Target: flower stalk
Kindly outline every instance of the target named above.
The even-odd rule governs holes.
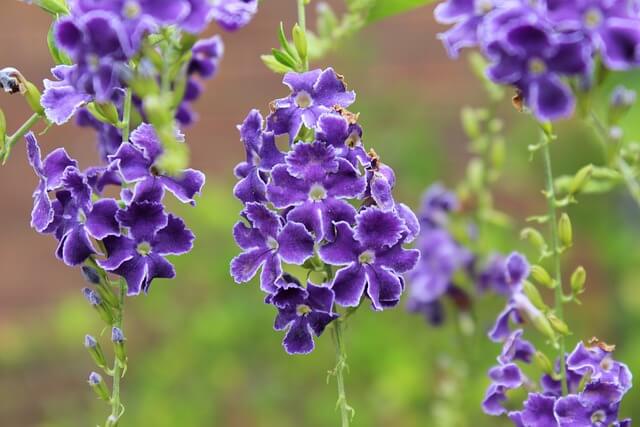
[[[337,405],[340,409],[341,417],[341,427],[349,427],[350,421],[355,414],[354,409],[348,404],[346,396],[344,381],[344,372],[348,367],[346,362],[347,360],[347,356],[343,338],[344,326],[345,319],[340,318],[334,322],[333,329],[332,331],[336,349],[336,365],[333,371],[331,371],[331,375],[335,376],[338,388],[338,398]]]
[[[543,134],[544,140],[541,148],[542,153],[546,187],[545,195],[547,199],[549,221],[550,241],[551,248],[550,248],[553,265],[553,274],[555,282],[555,296],[554,309],[555,315],[560,321],[564,321],[563,312],[564,297],[563,292],[560,253],[561,248],[558,229],[556,197],[554,186],[554,181],[550,149],[550,145],[552,141],[552,137],[550,132],[545,131]],[[563,395],[568,395],[568,390],[565,355],[565,341],[564,337],[561,333],[558,339],[561,382]]]

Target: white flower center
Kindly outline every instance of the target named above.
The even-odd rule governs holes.
[[[142,256],[146,256],[150,254],[152,249],[150,244],[147,242],[142,242],[137,245],[136,249],[137,253],[141,255]]]
[[[306,315],[312,312],[312,310],[308,305],[304,304],[301,304],[296,307],[296,311],[297,315],[301,317]]]
[[[139,16],[141,12],[142,11],[140,6],[137,1],[133,0],[128,0],[130,1],[126,1],[123,7],[123,15],[130,19],[133,19]]]
[[[266,242],[268,247],[273,250],[277,249],[279,246],[279,245],[276,239],[272,237],[268,237],[267,242]]]
[[[313,101],[311,97],[308,92],[307,92],[303,90],[296,95],[295,100],[296,105],[300,108],[307,108],[311,106],[313,102]]]
[[[591,415],[591,420],[592,424],[599,425],[605,422],[606,418],[606,414],[604,410],[598,410]]]
[[[585,24],[587,28],[592,29],[597,28],[603,21],[604,17],[600,9],[596,8],[597,7],[593,7],[588,9],[585,13],[583,18]]]
[[[325,188],[320,184],[316,184],[318,183],[312,185],[310,189],[309,194],[310,199],[314,200],[315,201],[319,201],[325,199],[327,196],[327,192]]]
[[[538,58],[534,58],[530,60],[529,65],[529,69],[532,74],[536,75],[540,75],[546,72],[547,68],[546,64],[540,59]]]
[[[369,250],[366,251],[360,254],[358,259],[361,264],[371,264],[375,262],[375,255],[373,251]]]

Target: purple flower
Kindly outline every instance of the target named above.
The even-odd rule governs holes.
[[[521,329],[516,330],[508,336],[503,345],[502,351],[498,358],[499,363],[506,364],[519,360],[526,363],[530,363],[535,352],[535,349],[531,343],[523,339],[522,338],[523,330]]]
[[[632,376],[628,367],[624,364],[614,360],[612,356],[613,348],[601,342],[595,341],[587,345],[581,342],[577,345],[573,352],[567,357],[567,365],[571,371],[583,376],[588,374],[591,379],[617,385],[625,394],[631,387]]]
[[[361,165],[365,165],[369,163],[370,159],[365,150],[362,143],[362,129],[357,122],[351,122],[341,115],[334,113],[327,113],[320,116],[317,123],[316,135],[316,139],[326,143],[334,148],[337,156],[347,159],[355,168]]]
[[[537,393],[530,393],[527,399],[524,403],[524,407],[522,411],[509,413],[509,417],[512,419],[517,416],[522,426],[539,427],[557,427],[558,425],[555,417],[554,408],[556,401],[555,397],[545,395]]]
[[[333,222],[344,221],[351,223],[355,220],[356,209],[342,199],[355,198],[365,191],[365,180],[354,167],[345,159],[337,158],[332,147],[320,142],[310,143],[298,142],[286,158],[286,164],[277,165],[272,169],[272,181],[267,187],[267,198],[277,208],[291,208],[286,219],[304,224],[309,231],[313,232],[317,240],[333,238]]]
[[[283,343],[285,350],[290,354],[309,354],[314,348],[313,334],[317,337],[321,335],[328,324],[339,317],[333,312],[334,294],[332,290],[325,286],[317,286],[309,282],[306,288],[302,287],[294,278],[288,275],[284,275],[278,288],[275,292],[267,297],[267,303],[273,304],[278,310],[278,314],[276,318],[274,328],[278,330],[287,330]]]
[[[335,107],[347,107],[355,101],[355,93],[347,90],[343,79],[331,67],[324,70],[315,70],[303,73],[287,73],[282,81],[293,91],[288,97],[275,100],[272,104],[272,112],[268,117],[268,130],[273,131],[276,135],[289,134],[290,142],[294,141],[303,125],[311,129],[315,128],[319,118],[323,114],[333,112]]]
[[[189,252],[193,245],[194,236],[181,219],[165,213],[161,204],[156,202],[144,201],[131,203],[126,209],[122,209],[117,212],[116,217],[120,225],[128,230],[128,236],[107,237],[103,240],[107,253],[107,259],[98,261],[99,265],[105,269],[125,278],[128,286],[128,295],[138,295],[142,290],[148,292],[151,283],[154,278],[175,278],[175,271],[172,264],[164,257],[168,255],[179,255]]]
[[[197,75],[206,79],[212,78],[216,74],[220,62],[224,54],[224,45],[221,37],[217,35],[209,38],[198,40],[194,45],[192,49],[192,57],[189,63],[187,71],[189,75]]]
[[[450,213],[458,209],[459,203],[455,194],[451,192],[438,182],[430,186],[425,193],[422,200],[421,208],[418,215],[421,227],[426,230],[427,229],[444,227],[448,222],[448,217]]]
[[[73,266],[81,264],[90,256],[96,254],[96,250],[90,238],[94,238],[99,240],[109,236],[117,236],[120,232],[119,226],[115,219],[115,214],[119,207],[114,199],[103,199],[93,203],[91,198],[92,190],[88,183],[88,178],[77,169],[77,162],[69,158],[62,148],[51,153],[44,161],[40,161],[40,150],[33,134],[29,133],[26,137],[30,163],[40,178],[40,184],[34,195],[34,209],[32,215],[32,226],[41,233],[53,233],[59,241],[56,255],[68,265]],[[56,199],[52,202],[46,192],[56,190]]]
[[[242,162],[235,167],[234,173],[239,180],[234,189],[234,195],[244,203],[266,201],[266,174],[276,165],[284,162],[284,155],[277,147],[273,133],[263,129],[264,122],[262,116],[258,110],[252,110],[238,128],[245,148],[246,156],[246,161]]]
[[[261,281],[261,288],[268,293],[276,290],[276,282],[282,275],[282,261],[292,264],[300,265],[313,255],[314,247],[313,238],[302,224],[290,221],[283,225],[283,219],[259,203],[248,203],[243,211],[243,215],[251,225],[247,226],[241,221],[234,226],[234,237],[237,243],[244,251],[243,253],[233,259],[231,263],[231,275],[237,283],[246,283],[254,277],[258,269],[262,266]]]
[[[603,61],[608,68],[614,70],[625,70],[640,65],[640,51],[637,47],[640,43],[640,18],[631,6],[631,2],[624,0],[603,1],[599,0],[547,0],[548,17],[561,31],[581,31],[590,39],[596,50],[601,51]]]
[[[258,6],[258,0],[214,0],[212,12],[213,19],[222,27],[228,31],[235,31],[247,25],[257,12]]]
[[[554,410],[560,427],[605,426],[609,426],[616,422],[618,417],[619,404],[624,392],[614,384],[596,381],[588,383],[584,390],[576,395],[570,395],[559,398],[555,404]]]
[[[500,36],[486,45],[486,53],[492,61],[488,74],[491,79],[499,83],[514,85],[520,89],[528,105],[539,120],[554,120],[569,116],[573,111],[575,102],[570,89],[561,79],[562,76],[573,76],[584,75],[589,71],[591,64],[591,46],[577,33],[569,35],[553,34],[548,26],[541,22],[532,22],[529,18],[515,19],[499,31]],[[500,15],[493,19],[500,20]]]
[[[45,114],[50,121],[58,125],[66,123],[81,107],[93,98],[88,94],[81,92],[73,85],[72,78],[77,66],[72,66],[60,65],[50,70],[57,81],[45,79],[44,84],[45,89],[41,99],[41,103],[45,110]]]
[[[206,179],[202,172],[192,169],[183,170],[176,176],[165,175],[158,171],[155,165],[156,161],[162,153],[162,146],[153,127],[148,124],[142,124],[131,133],[130,141],[121,145],[116,153],[109,158],[115,163],[126,182],[137,182],[134,193],[133,200],[138,201],[144,200],[161,201],[165,189],[174,194],[181,202],[195,204],[194,197],[200,193]]]
[[[332,286],[336,296],[336,302],[343,306],[358,306],[365,292],[371,301],[374,309],[381,310],[397,305],[404,287],[404,281],[401,274],[411,270],[417,263],[420,255],[417,250],[407,250],[402,247],[408,233],[404,221],[393,211],[383,211],[376,207],[367,207],[356,216],[356,224],[353,228],[346,222],[336,222],[336,240],[323,246],[319,249],[320,258],[325,262],[332,265],[346,265],[335,274]]]
[[[486,393],[482,406],[485,413],[489,415],[500,415],[506,412],[502,404],[506,399],[506,391],[518,388],[524,383],[524,377],[520,369],[517,365],[510,363],[511,364],[496,366],[489,371],[489,376],[492,382]]]

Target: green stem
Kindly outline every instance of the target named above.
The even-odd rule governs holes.
[[[309,0],[297,0],[298,20],[298,24],[303,31],[306,32],[306,12],[305,7]],[[309,70],[309,61],[307,56],[304,61],[304,70],[305,72]]]
[[[12,148],[15,144],[29,132],[42,117],[42,116],[35,112],[14,134],[7,138],[4,149],[1,151],[2,163],[4,164],[8,158]]]
[[[347,358],[343,340],[343,320],[339,319],[334,321],[333,336],[335,341],[336,351],[336,366],[333,374],[335,375],[338,387],[338,399],[337,404],[340,408],[341,416],[341,427],[349,427],[350,421],[354,411],[348,404],[346,396],[344,381],[344,371],[347,366],[346,362]]]
[[[632,168],[624,159],[619,152],[615,152],[615,164],[621,173],[630,194],[638,206],[640,207],[640,184],[637,179],[636,175]],[[594,129],[595,129],[605,150],[605,153],[608,157],[609,147],[612,142],[608,132],[605,126],[598,116],[592,110],[590,113]]]
[[[542,146],[542,151],[546,185],[546,194],[550,227],[552,256],[554,272],[554,277],[556,282],[555,289],[555,315],[561,320],[563,320],[563,295],[562,278],[560,254],[560,246],[556,208],[556,199],[550,149],[551,138],[545,133],[545,140]],[[565,356],[565,342],[564,338],[561,334],[558,339],[559,345],[560,360],[562,389],[564,396],[568,393]]]
[[[132,105],[132,91],[129,89],[127,89],[125,97],[123,110],[122,131],[122,142],[129,142],[130,126],[131,115]]]
[[[123,413],[123,406],[121,402],[120,391],[120,384],[124,368],[116,356],[114,356],[113,377],[113,383],[111,401],[111,416],[109,417],[115,425]],[[113,326],[123,330],[124,306],[127,286],[125,281],[121,279],[119,283],[120,290],[119,295],[119,303],[117,308]]]

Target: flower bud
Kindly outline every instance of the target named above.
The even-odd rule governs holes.
[[[4,148],[6,137],[6,132],[7,128],[6,119],[4,112],[0,109],[0,150],[1,152]]]
[[[567,324],[562,320],[552,313],[549,313],[547,317],[554,330],[555,330],[563,335],[569,335],[572,333],[571,332]]]
[[[528,240],[532,246],[534,246],[542,255],[547,249],[547,244],[544,238],[541,233],[537,230],[531,227],[527,227],[522,230],[520,234],[520,238]]]
[[[573,243],[572,226],[570,218],[567,213],[563,213],[560,218],[558,222],[558,230],[560,242],[566,247],[570,247]]]
[[[99,284],[100,282],[100,278],[96,269],[93,268],[88,266],[82,266],[81,271],[82,274],[86,282],[90,284]]]
[[[589,164],[580,169],[575,175],[572,179],[569,188],[569,194],[576,194],[580,192],[589,181],[591,177],[593,170],[593,165]]]
[[[95,372],[91,372],[88,379],[88,382],[98,397],[106,401],[110,401],[109,393],[105,384],[102,378],[99,374]]]
[[[113,316],[110,309],[105,305],[100,297],[96,292],[89,288],[84,288],[82,291],[84,295],[87,300],[96,310],[104,322],[110,325],[113,324]]]
[[[544,302],[540,293],[536,287],[532,283],[528,281],[524,281],[523,286],[523,290],[525,294],[529,299],[534,306],[540,310],[544,311],[548,309],[547,305]]]
[[[610,124],[615,125],[630,109],[636,103],[636,91],[628,89],[623,86],[617,86],[613,92],[610,100],[608,120]]]
[[[119,115],[118,111],[113,103],[98,103],[94,103],[97,110],[112,124],[117,125],[119,121]]]
[[[555,342],[556,340],[556,334],[545,314],[533,305],[526,295],[516,293],[513,298],[515,305],[519,312],[523,314],[534,326],[541,333]]]
[[[585,285],[586,279],[586,271],[583,266],[578,266],[572,274],[570,282],[572,291],[574,295],[578,295],[584,292]]]
[[[308,44],[306,34],[304,30],[296,23],[292,30],[292,36],[295,48],[298,54],[303,61],[307,58],[308,52]]]
[[[111,339],[114,344],[114,348],[116,356],[120,364],[123,366],[125,365],[127,359],[126,354],[125,343],[126,339],[121,329],[117,327],[112,327],[112,335]]]
[[[555,288],[556,284],[549,274],[542,266],[538,265],[532,265],[531,268],[531,275],[537,282],[546,287],[551,289]]]
[[[496,170],[501,170],[504,164],[506,156],[506,152],[505,143],[503,138],[495,138],[491,148],[490,156],[491,162],[492,167]]]
[[[119,422],[119,418],[113,415],[111,415],[107,418],[106,422],[105,427],[117,427]]]
[[[470,139],[474,140],[478,138],[481,134],[479,119],[475,109],[468,107],[464,107],[461,112],[461,119],[465,132]]]
[[[548,357],[543,353],[537,350],[534,355],[534,361],[541,371],[550,376],[554,376],[554,373],[552,364]]]
[[[95,338],[90,335],[86,335],[85,338],[84,345],[87,350],[98,367],[102,368],[106,367],[107,363],[104,354],[100,345]]]
[[[478,189],[482,188],[484,180],[485,174],[485,168],[483,163],[481,159],[475,158],[470,161],[467,171],[467,178],[470,184],[471,188],[478,190]]]
[[[49,13],[55,15],[68,15],[69,11],[65,0],[33,0],[27,2],[33,2],[37,6]]]
[[[44,109],[40,102],[41,98],[41,94],[38,88],[32,83],[28,81],[23,82],[27,91],[24,93],[25,99],[33,112],[41,116],[44,116]]]

